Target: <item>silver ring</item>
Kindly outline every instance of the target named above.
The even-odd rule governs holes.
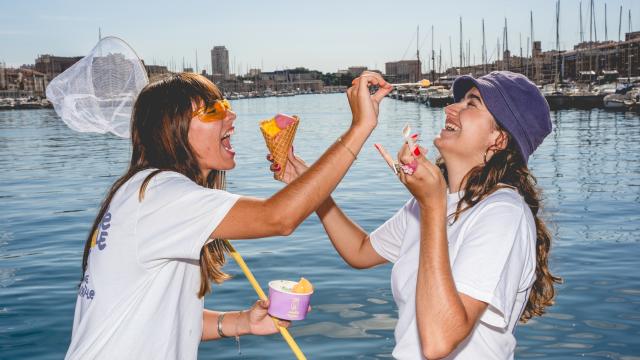
[[[395,162],[394,163],[394,167],[396,171],[397,174],[399,174],[402,169],[401,165],[399,163]]]

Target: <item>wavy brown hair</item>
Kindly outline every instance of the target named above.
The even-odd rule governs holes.
[[[226,185],[225,172],[214,170],[204,177],[199,167],[195,153],[188,142],[188,133],[190,122],[193,116],[193,103],[202,103],[210,107],[215,101],[222,98],[222,93],[214,84],[203,76],[191,73],[179,73],[167,76],[147,85],[140,93],[135,103],[132,118],[131,130],[132,152],[130,164],[125,174],[115,181],[108,192],[94,221],[85,243],[82,265],[82,280],[86,272],[92,241],[113,197],[120,187],[140,171],[147,169],[156,169],[145,178],[139,192],[139,201],[143,201],[146,188],[153,177],[163,171],[173,171],[182,174],[201,186],[209,188],[224,189]],[[225,263],[225,252],[230,251],[226,242],[220,239],[214,239],[201,248],[200,258],[201,282],[198,296],[202,297],[211,291],[211,282],[221,283],[231,277],[220,269]]]
[[[528,301],[519,321],[527,322],[530,318],[544,314],[546,307],[553,305],[555,294],[554,283],[561,283],[562,279],[553,275],[549,270],[548,261],[551,243],[551,235],[544,222],[539,216],[539,211],[541,207],[541,191],[537,186],[537,181],[528,168],[510,135],[499,124],[495,124],[497,130],[501,131],[502,137],[506,137],[506,147],[502,150],[498,145],[499,140],[486,151],[494,154],[487,160],[485,152],[485,163],[472,168],[465,176],[462,181],[463,194],[455,212],[451,216],[454,222],[458,219],[461,213],[471,208],[497,190],[503,188],[515,188],[524,199],[533,214],[536,230],[536,278],[531,290]],[[447,180],[447,173],[444,160],[439,158],[437,163]]]

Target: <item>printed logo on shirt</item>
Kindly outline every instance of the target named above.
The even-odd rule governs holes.
[[[106,241],[109,234],[107,230],[110,228],[111,217],[111,213],[107,210],[100,223],[98,227],[98,232],[97,236],[92,239],[91,248],[95,247],[97,245],[99,250],[104,250],[107,245]]]
[[[89,276],[87,273],[83,279],[82,283],[78,291],[78,296],[82,298],[86,298],[88,300],[93,300],[93,299],[95,295],[95,290],[90,288],[89,287]]]

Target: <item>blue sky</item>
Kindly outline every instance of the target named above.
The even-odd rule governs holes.
[[[382,69],[387,61],[415,58],[415,27],[420,26],[421,53],[427,55],[431,49],[431,25],[435,30],[435,48],[442,46],[443,62],[449,63],[449,37],[451,37],[454,63],[458,64],[459,42],[459,16],[463,17],[463,41],[471,40],[471,55],[480,63],[482,38],[481,19],[485,18],[485,29],[489,56],[494,59],[497,39],[501,41],[504,18],[508,20],[509,46],[513,53],[519,53],[521,33],[524,53],[529,32],[529,11],[533,10],[535,39],[542,41],[543,50],[555,48],[555,0],[521,1],[478,0],[416,1],[401,0],[371,1],[326,0],[314,2],[306,1],[204,1],[188,0],[124,1],[0,0],[0,60],[11,66],[34,62],[37,55],[46,53],[64,56],[85,55],[96,44],[99,26],[103,35],[116,35],[126,40],[147,63],[181,66],[183,56],[187,65],[195,66],[197,49],[199,68],[210,67],[210,49],[215,45],[224,45],[229,49],[232,71],[244,73],[248,67],[263,67],[265,71],[290,67],[303,66],[327,72],[358,65]],[[623,34],[628,28],[628,9],[632,11],[633,30],[640,30],[640,0],[607,0],[608,38],[617,39],[619,7],[623,6]],[[560,46],[565,50],[579,41],[579,0],[561,0]],[[595,0],[598,39],[604,39],[604,0]],[[589,0],[582,0],[585,38],[589,38],[588,15]]]

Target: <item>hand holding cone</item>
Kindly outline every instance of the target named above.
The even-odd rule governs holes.
[[[284,176],[289,152],[295,136],[300,119],[296,116],[290,116],[282,114],[278,114],[273,118],[266,120],[260,122],[260,129],[262,133],[269,151],[274,159],[274,163],[278,164],[281,170],[273,176],[280,181]]]

